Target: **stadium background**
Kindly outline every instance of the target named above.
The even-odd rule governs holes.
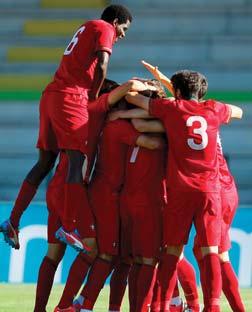
[[[198,70],[205,74],[209,81],[209,97],[214,97],[220,100],[240,105],[244,111],[244,117],[242,121],[233,122],[230,126],[224,127],[221,134],[224,149],[232,172],[236,179],[240,196],[240,208],[232,228],[233,249],[230,254],[242,286],[252,287],[252,137],[252,108],[250,104],[252,99],[252,0],[246,0],[128,0],[118,1],[131,9],[134,20],[125,40],[115,46],[109,67],[108,77],[117,81],[122,82],[133,76],[150,77],[140,63],[141,58],[157,66],[169,76],[176,70],[186,68]],[[38,122],[38,104],[41,92],[54,73],[60,57],[75,30],[83,21],[99,17],[102,9],[109,3],[103,0],[0,0],[0,190],[0,223],[7,218],[22,179],[35,161],[37,153],[34,147],[36,142]],[[27,210],[21,223],[21,240],[29,242],[18,252],[12,251],[0,240],[0,282],[36,282],[38,268],[42,257],[46,249],[45,232],[46,217],[45,190],[50,176],[41,187],[31,207]],[[57,282],[64,282],[73,253],[70,252],[56,278]],[[193,260],[189,247],[187,250],[189,259]]]

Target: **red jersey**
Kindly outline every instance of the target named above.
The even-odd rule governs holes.
[[[70,93],[80,94],[92,88],[92,84],[96,65],[98,60],[97,55],[97,51],[105,51],[111,54],[112,52],[112,47],[116,38],[116,33],[114,27],[108,22],[101,20],[93,20],[85,23],[77,30],[69,44],[65,50],[58,69],[55,74],[54,79],[47,87],[46,90],[53,91],[62,91]]]
[[[217,151],[217,137],[220,125],[229,121],[231,111],[227,105],[212,100],[208,100],[203,102],[197,102],[193,100],[179,100],[157,99],[152,99],[150,102],[150,114],[162,120],[166,130],[169,146],[167,173],[167,182],[168,188],[183,191],[219,192],[220,188]]]
[[[163,182],[165,175],[165,163],[166,157],[164,149],[150,150],[145,148],[135,147],[130,147],[127,154],[127,158],[125,174],[125,182],[123,190],[123,194],[127,196],[128,200],[134,202],[135,205],[141,204],[145,205],[148,204],[153,205],[154,202],[158,202],[163,203],[164,193],[164,187]]]
[[[223,153],[220,137],[218,134],[218,139],[217,150],[219,165],[219,175],[221,186],[221,191],[224,192],[229,192],[234,190],[234,188],[236,188],[234,179],[229,170],[227,163],[223,154]]]
[[[129,145],[134,145],[137,139],[140,134],[135,129],[129,121],[123,120],[115,120],[106,124],[103,129],[98,148],[98,157],[96,165],[95,174],[94,178],[91,184],[93,184],[98,181],[102,181],[102,183],[105,183],[110,186],[113,191],[118,192],[122,186],[124,179],[124,171],[127,152]]]

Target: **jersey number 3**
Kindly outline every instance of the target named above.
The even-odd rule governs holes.
[[[68,45],[64,52],[64,55],[69,55],[71,53],[78,42],[79,38],[78,40],[78,35],[82,33],[85,29],[85,26],[83,26],[79,28],[74,35],[72,39]]]
[[[207,123],[206,119],[201,116],[192,116],[187,119],[186,124],[187,127],[192,127],[194,122],[198,122],[200,123],[200,127],[196,128],[193,129],[193,133],[201,136],[201,143],[196,143],[194,139],[192,138],[187,139],[187,143],[191,149],[196,150],[201,150],[205,149],[208,144],[208,135],[206,131],[207,129]]]

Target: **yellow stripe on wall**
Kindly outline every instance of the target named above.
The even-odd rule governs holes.
[[[41,0],[41,7],[44,8],[101,8],[106,6],[108,2],[104,0]]]
[[[50,48],[42,47],[11,47],[7,52],[7,60],[10,62],[58,62],[63,54],[65,48],[61,47]]]
[[[24,25],[24,32],[26,35],[37,36],[69,36],[73,35],[76,30],[77,30],[79,26],[86,22],[85,21],[85,20],[78,19],[76,20],[27,20]]]
[[[15,91],[27,90],[42,91],[50,81],[51,81],[52,77],[48,75],[24,74],[14,74],[2,75],[1,73],[0,78],[0,91],[8,91],[17,90]]]

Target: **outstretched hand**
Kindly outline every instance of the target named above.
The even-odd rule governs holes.
[[[169,78],[165,76],[162,72],[159,71],[157,66],[154,66],[142,60],[141,62],[146,69],[151,72],[151,74],[165,86],[169,91],[172,95],[175,95],[174,89],[172,84]]]
[[[129,91],[139,91],[137,92],[149,90],[153,91],[157,91],[157,88],[147,81],[140,80],[136,79],[131,79],[131,84],[132,82],[131,90]]]

